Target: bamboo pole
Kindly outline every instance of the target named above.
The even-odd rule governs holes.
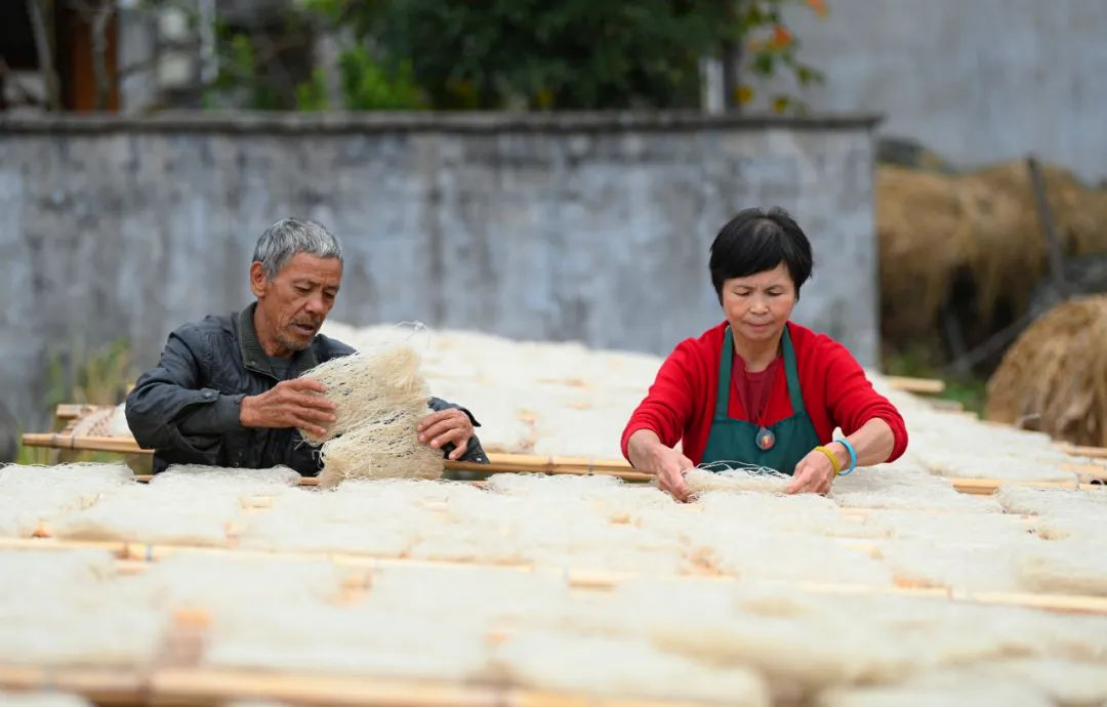
[[[54,539],[0,539],[0,549],[25,550],[59,550],[101,548],[111,551],[122,561],[133,567],[134,562],[157,562],[179,553],[233,557],[247,561],[252,558],[281,559],[288,561],[327,558],[337,565],[361,571],[392,567],[459,568],[495,568],[530,573],[549,573],[564,577],[572,587],[607,590],[640,576],[631,572],[546,567],[527,564],[502,565],[421,559],[388,558],[365,555],[299,551],[276,551],[137,543],[81,541],[61,541]],[[946,588],[809,583],[800,581],[794,584],[797,589],[821,594],[880,595],[944,597],[952,601],[992,605],[1013,606],[1056,612],[1096,614],[1107,614],[1107,597],[1054,594],[979,592],[958,591]],[[650,578],[657,582],[740,582],[734,576],[720,575],[685,574]],[[852,539],[840,539],[845,546],[864,552],[865,542]]]
[[[500,453],[489,455],[490,463],[478,463],[448,460],[444,462],[445,469],[453,471],[472,471],[490,475],[503,472],[526,472],[551,474],[610,475],[634,482],[644,482],[652,479],[652,475],[635,471],[629,464],[618,460],[598,460],[590,458],[570,457],[563,458],[544,456]],[[76,436],[59,433],[27,433],[22,436],[23,446],[73,450],[99,451],[129,454],[153,454],[152,450],[142,448],[131,438]]]
[[[141,674],[131,669],[107,667],[59,668],[35,666],[16,666],[0,665],[0,688],[10,691],[45,691],[70,693],[82,696],[97,705],[140,705],[145,703],[145,684]]]
[[[123,670],[106,668],[0,666],[0,688],[18,692],[59,691],[80,695],[96,704],[106,705],[218,706],[259,699],[292,705],[362,706],[367,705],[412,706],[652,706],[691,705],[685,701],[667,702],[626,697],[613,698],[488,683],[468,683],[334,674],[184,666],[156,668],[150,671]]]
[[[1107,448],[1102,447],[1079,446],[1066,443],[1061,443],[1057,446],[1069,455],[1099,459],[1107,459]]]
[[[68,450],[77,450],[114,452],[126,454],[152,454],[153,451],[140,448],[133,438],[125,437],[106,437],[78,436],[61,433],[25,433],[22,437],[22,444],[27,447],[43,447]]]
[[[996,492],[1002,486],[1015,486],[1039,489],[1063,489],[1080,490],[1101,493],[1107,489],[1104,485],[1098,484],[1071,482],[1030,481],[976,478],[946,478],[958,492],[967,494],[988,496]]]
[[[103,407],[91,404],[78,404],[62,403],[57,405],[55,412],[55,418],[59,420],[71,420],[80,418]]]
[[[510,467],[512,471],[555,472],[565,470],[582,474],[607,471],[620,472],[632,472],[632,467],[626,461],[580,457],[558,457],[526,454],[494,453],[489,455],[490,464],[450,461],[445,461],[448,469],[480,471],[484,470],[505,471]],[[22,436],[24,446],[32,447],[46,447],[59,449],[119,452],[134,454],[152,454],[153,450],[141,448],[131,437],[111,437],[77,436],[60,433],[27,433]]]
[[[446,470],[475,472],[487,474],[523,472],[528,473],[590,475],[612,475],[629,482],[647,482],[653,479],[652,475],[634,470],[629,464],[621,460],[504,453],[489,454],[490,463],[477,463],[446,460],[444,466]],[[78,437],[61,434],[23,434],[24,445],[78,450],[94,450],[127,453],[149,454],[153,451],[140,449],[130,438]],[[979,495],[990,495],[1003,485],[1030,486],[1036,488],[1062,488],[1096,490],[1100,485],[1061,482],[963,478],[949,478],[958,492]],[[307,487],[318,483],[314,478],[305,478],[302,484]],[[1096,449],[1090,448],[1074,448],[1083,451]],[[148,478],[139,477],[140,481],[148,481]]]
[[[356,676],[208,668],[164,668],[153,671],[148,682],[152,703],[160,705],[228,705],[230,701],[250,697],[261,697],[292,705],[330,705],[351,706],[374,705],[409,706],[482,706],[503,705],[502,692],[491,686],[434,681]]]
[[[883,378],[891,389],[910,393],[927,394],[939,394],[943,392],[945,388],[945,382],[938,379],[930,379],[907,377],[888,376]]]
[[[1055,594],[1010,593],[976,592],[966,594],[965,601],[979,604],[994,605],[1010,605],[1033,609],[1039,609],[1056,612],[1087,614],[1107,614],[1107,597],[1093,596],[1078,596]],[[954,594],[953,600],[963,599]]]

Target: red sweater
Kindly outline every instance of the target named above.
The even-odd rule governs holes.
[[[622,451],[626,457],[628,439],[637,429],[653,430],[665,445],[672,446],[683,440],[682,451],[695,465],[700,463],[708,438],[716,404],[720,357],[727,322],[723,322],[707,331],[698,338],[682,341],[662,365],[648,394],[632,415],[622,435]],[[827,336],[790,322],[788,326],[796,358],[798,376],[806,408],[818,437],[824,444],[830,442],[835,428],[839,427],[849,436],[873,418],[883,419],[893,431],[894,445],[890,460],[898,458],[906,449],[908,437],[903,419],[894,406],[874,390],[860,366],[846,348]],[[775,379],[764,416],[765,423],[771,425],[793,414],[787,390],[785,371],[781,361],[781,369]],[[742,365],[738,359],[732,377],[728,416],[735,419],[748,420],[737,389]]]

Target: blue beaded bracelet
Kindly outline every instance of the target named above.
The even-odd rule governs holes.
[[[840,472],[841,476],[847,475],[851,473],[856,469],[857,463],[857,454],[855,448],[844,438],[838,438],[833,441],[841,444],[848,450],[850,457],[850,463],[847,470]]]

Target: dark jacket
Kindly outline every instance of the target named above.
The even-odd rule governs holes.
[[[171,464],[199,464],[224,467],[263,468],[284,465],[312,477],[322,469],[318,448],[305,442],[296,428],[245,428],[239,420],[241,401],[245,396],[263,394],[279,382],[259,341],[252,321],[256,303],[239,313],[226,316],[209,316],[200,322],[186,324],[171,333],[158,366],[142,375],[126,400],[126,416],[130,428],[140,446],[154,449],[154,473],[162,472]],[[325,361],[354,353],[354,348],[320,334],[315,337],[310,347],[293,355],[290,377],[294,377]],[[462,460],[474,462],[488,462],[478,440],[474,435]],[[460,407],[433,397],[428,403],[434,411]],[[469,411],[462,408],[476,426],[480,426]]]

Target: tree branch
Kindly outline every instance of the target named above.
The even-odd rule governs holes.
[[[15,105],[39,105],[41,102],[38,97],[17,79],[4,58],[0,55],[0,87],[10,86],[17,93]]]
[[[60,107],[58,79],[53,60],[53,44],[50,40],[50,35],[48,24],[52,24],[52,0],[26,0],[32,26],[39,63],[39,67],[43,78],[45,93],[45,105],[47,110],[56,112]]]

